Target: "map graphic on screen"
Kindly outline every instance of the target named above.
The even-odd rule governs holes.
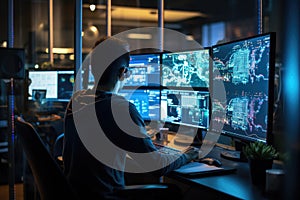
[[[162,86],[185,87],[201,87],[208,88],[209,84],[209,59],[210,61],[209,49],[203,49],[201,50],[197,50],[181,52],[165,53],[162,54]]]

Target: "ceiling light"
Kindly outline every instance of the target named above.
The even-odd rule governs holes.
[[[96,5],[94,4],[90,4],[89,7],[92,12],[94,12],[96,8]]]
[[[92,26],[89,27],[89,29],[93,32],[98,32],[98,31],[97,27],[92,25]]]
[[[135,20],[144,21],[157,21],[158,17],[158,11],[152,8],[139,8],[135,7],[119,6],[112,6],[112,18],[115,19],[130,20],[137,21]],[[184,20],[189,19],[195,17],[200,17],[205,18],[210,17],[206,14],[201,12],[193,11],[173,10],[169,10],[165,9],[164,12],[164,16],[165,22],[175,22]],[[105,10],[107,6],[103,5],[99,5],[99,3],[96,7],[96,9],[101,10]],[[83,8],[89,8],[90,4],[83,4]],[[103,12],[100,16],[100,17],[105,18],[105,12]]]
[[[129,33],[128,35],[127,33],[127,38],[132,39],[147,39],[145,40],[149,39],[152,39],[152,35],[150,34],[136,33]]]
[[[7,41],[3,41],[3,44],[2,42],[1,47],[7,47]]]
[[[54,54],[67,54],[74,53],[74,49],[72,48],[53,48],[52,50]],[[45,51],[47,53],[49,53],[49,49],[47,47]]]
[[[194,39],[193,35],[186,35],[186,40],[191,41],[195,40]]]
[[[76,55],[73,54],[69,55],[69,60],[75,60],[75,56]]]

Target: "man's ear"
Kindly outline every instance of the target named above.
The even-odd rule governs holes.
[[[123,68],[122,68],[118,71],[120,71],[119,76],[119,80],[122,81],[125,79],[125,70],[127,69]]]

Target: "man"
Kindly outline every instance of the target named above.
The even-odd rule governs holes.
[[[128,69],[129,61],[129,49],[126,43],[114,38],[109,38],[105,40],[102,40],[100,45],[104,46],[106,51],[100,54],[97,51],[98,46],[94,48],[91,57],[92,72],[95,78],[95,84],[93,89],[77,92],[72,98],[67,108],[65,119],[65,132],[63,158],[64,162],[64,171],[67,177],[81,198],[91,197],[98,199],[112,195],[115,189],[124,187],[124,171],[126,167],[126,156],[130,157],[138,163],[144,169],[161,176],[185,164],[198,156],[198,152],[191,150],[179,156],[162,154],[157,151],[146,131],[144,122],[134,105],[121,96],[116,93],[123,87],[123,82],[130,74]],[[117,148],[101,150],[102,155],[110,161],[108,161],[97,158],[88,151],[86,146],[81,139],[83,133],[79,131],[78,125],[82,126],[87,125],[85,133],[88,134],[98,131],[89,127],[90,115],[84,115],[94,108],[96,113],[97,119],[104,134],[109,143]],[[116,52],[122,55],[108,65],[104,71],[102,64],[106,62],[104,58],[111,56],[109,52]],[[94,145],[99,149],[104,145],[103,140],[99,141],[99,145]],[[120,123],[125,125],[128,124],[128,127],[121,127]],[[75,120],[76,116],[83,120],[79,121]],[[143,158],[144,153],[147,158]],[[100,77],[99,82],[97,78]]]

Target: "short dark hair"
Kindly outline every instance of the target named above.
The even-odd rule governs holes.
[[[128,43],[120,39],[113,37],[103,37],[95,43],[95,46],[93,47],[93,51],[91,55],[91,65],[92,73],[97,81],[96,77],[100,77],[99,81],[97,86],[103,87],[111,89],[114,87],[120,76],[121,69],[128,67],[129,63],[129,47]],[[104,67],[106,59],[113,58],[112,54],[121,55],[107,66]],[[99,47],[100,44],[104,46]],[[106,49],[104,52],[102,48]],[[106,69],[102,68],[106,67]]]
[[[104,36],[102,37],[96,41],[92,49],[95,49],[101,42],[106,41],[104,40],[111,38],[108,36]]]

